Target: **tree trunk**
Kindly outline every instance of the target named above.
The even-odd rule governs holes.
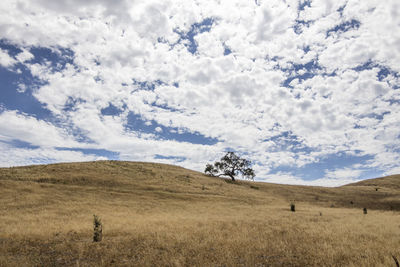
[[[234,180],[235,182],[235,179],[233,175],[229,175],[233,182]]]

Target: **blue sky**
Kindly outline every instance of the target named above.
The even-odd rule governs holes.
[[[294,184],[336,186],[368,178],[400,173],[400,17],[398,1],[313,0],[227,1],[87,1],[77,0],[57,2],[48,0],[18,1],[5,0],[0,3],[0,159],[2,167],[32,164],[110,159],[169,163],[200,171],[204,170],[205,165],[222,157],[226,151],[234,151],[252,161],[258,181]]]

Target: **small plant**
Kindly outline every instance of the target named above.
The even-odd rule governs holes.
[[[375,188],[376,191],[380,190],[378,189],[380,188]]]
[[[367,214],[367,208],[363,208],[363,213],[366,214]]]
[[[322,216],[322,212],[319,212],[319,215]]]
[[[290,205],[290,210],[293,212],[295,212],[295,205],[296,204],[292,203]]]
[[[260,188],[258,186],[250,185],[250,188],[258,190]]]
[[[205,190],[206,188],[203,184],[202,186],[202,190]]]
[[[93,215],[94,217],[93,223],[94,225],[94,229],[93,242],[98,242],[102,241],[102,224],[101,220],[97,215]]]
[[[352,201],[350,201],[350,204],[353,205],[355,203]]]

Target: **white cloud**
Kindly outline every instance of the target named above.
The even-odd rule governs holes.
[[[18,85],[17,91],[20,93],[22,93],[26,92],[27,88],[27,86],[25,84],[21,83],[19,84]]]
[[[395,175],[400,173],[400,167],[396,167],[394,168],[393,168],[384,173],[384,175]]]
[[[78,0],[59,2],[44,0],[18,2],[9,0],[0,2],[0,36],[23,51],[14,57],[6,50],[0,50],[0,65],[9,69],[19,62],[29,69],[34,76],[45,82],[38,88],[33,90],[33,96],[48,108],[56,118],[65,124],[57,126],[29,115],[7,110],[0,114],[0,138],[4,141],[19,139],[60,155],[69,159],[70,154],[51,150],[58,146],[99,148],[119,153],[121,159],[154,160],[155,155],[186,158],[180,162],[174,158],[161,160],[201,170],[206,162],[218,159],[227,148],[245,153],[258,164],[257,169],[261,178],[270,177],[269,172],[282,164],[294,168],[317,162],[323,157],[341,152],[360,151],[358,155],[370,155],[375,160],[364,164],[383,170],[398,170],[398,135],[400,106],[393,100],[400,100],[398,71],[400,58],[400,36],[396,30],[400,19],[397,1],[342,1],[314,0],[300,12],[297,1],[260,1],[260,6],[251,1],[134,1],[82,1]],[[67,64],[62,70],[54,71],[52,64],[32,63],[32,47],[46,47],[62,56],[62,47],[74,52],[73,64]],[[286,173],[276,174],[276,180],[283,179],[289,183],[340,185],[349,180],[349,176],[357,176],[359,170],[341,168],[316,181],[305,181]],[[170,140],[160,140],[156,137],[163,134],[162,127],[172,127],[177,132],[196,133],[219,140],[216,145],[200,145]],[[208,18],[214,21],[209,29],[192,36],[197,48],[195,55],[188,51],[189,40],[181,39],[193,26]],[[156,133],[144,133],[134,128],[127,128],[129,112],[139,115],[147,126],[154,125]],[[102,116],[100,111],[111,103],[122,111],[114,116]],[[280,143],[272,138],[289,132],[298,139]],[[93,143],[78,142],[70,133],[78,130]],[[360,24],[347,26],[347,31],[327,32],[356,19]],[[301,64],[311,63],[318,67],[311,70]],[[383,69],[392,72],[386,77],[379,77]],[[289,78],[293,78],[289,88],[282,85]],[[26,92],[26,84],[20,83],[19,91]],[[223,56],[226,47],[232,54]],[[368,68],[356,68],[368,63]]]
[[[65,130],[57,127],[49,123],[24,114],[19,114],[14,111],[5,111],[0,114],[0,140],[9,142],[15,140],[19,140],[27,142],[34,146],[47,147],[61,147],[80,146],[80,144],[73,139]]]
[[[261,7],[257,9],[256,14],[255,33],[256,31],[256,42],[261,42],[266,41],[270,42],[272,41],[281,35],[285,34],[293,29],[290,28],[293,26],[294,20],[296,16],[296,11],[293,6],[291,7],[282,1],[266,1],[262,3]]]
[[[358,178],[359,178],[363,171],[364,170],[359,169],[345,168],[341,169],[336,169],[332,171],[327,171],[325,175],[325,178],[339,180],[343,180],[341,181],[348,180],[354,180]]]
[[[26,61],[31,60],[34,58],[34,55],[25,49],[23,49],[23,51],[21,53],[17,54],[16,59],[20,62],[22,63]]]
[[[86,155],[80,152],[72,151],[68,151],[58,150],[51,148],[37,148],[33,149],[17,148],[4,144],[0,142],[0,157],[3,159],[0,162],[0,167],[7,167],[24,165],[39,164],[55,163],[60,162],[79,162],[86,161],[103,160],[106,158],[93,155]]]
[[[303,185],[310,186],[317,186],[336,187],[351,183],[354,183],[360,180],[358,179],[352,179],[348,177],[332,178],[326,177],[314,180],[304,180],[300,177],[297,177],[290,173],[278,173],[273,175],[269,174],[268,173],[268,178],[261,180],[265,182],[266,182],[282,184]]]
[[[16,64],[16,60],[10,56],[7,52],[2,49],[0,49],[0,65],[4,67],[9,68]]]

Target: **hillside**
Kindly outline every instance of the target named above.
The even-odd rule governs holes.
[[[94,162],[55,164],[8,168],[0,168],[0,266],[70,265],[77,266],[253,266],[257,265],[280,266],[387,266],[394,263],[391,254],[400,258],[400,235],[399,218],[400,202],[399,175],[365,181],[337,188],[294,186],[240,181],[233,183],[228,179],[209,177],[197,172],[171,165],[150,163],[114,161],[98,161]],[[104,227],[104,241],[97,243],[92,242],[93,213],[101,217]],[[296,203],[296,213],[289,212],[290,201]],[[362,208],[368,208],[368,215],[362,214]]]
[[[371,179],[335,188],[304,186],[297,186],[245,181],[238,181],[234,184],[228,179],[210,177],[198,172],[171,165],[154,163],[111,161],[97,161],[95,162],[73,163],[66,163],[7,168],[0,168],[0,181],[17,182],[27,182],[41,184],[42,189],[46,185],[62,185],[83,188],[102,188],[111,192],[137,193],[143,196],[156,197],[154,198],[165,197],[187,200],[221,197],[234,201],[251,201],[261,202],[279,199],[286,201],[300,201],[322,206],[350,207],[367,207],[372,209],[393,210],[400,210],[400,197],[396,197],[400,191],[400,175],[389,176],[383,178]]]
[[[400,175],[390,175],[392,176],[388,176],[380,178],[370,179],[351,184],[347,185],[348,186],[366,186],[371,187],[378,188],[378,192],[381,188],[391,189],[395,189],[400,190]]]

